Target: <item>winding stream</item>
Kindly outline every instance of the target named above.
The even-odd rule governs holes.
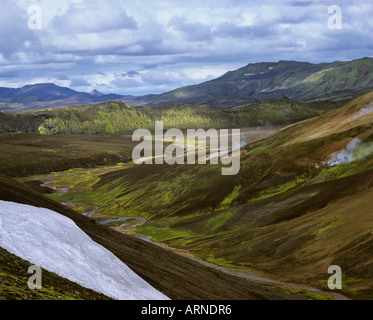
[[[120,223],[119,226],[112,227],[117,231],[125,234],[129,232],[122,230],[126,227],[134,230],[130,234],[142,240],[164,248],[178,254],[209,267],[217,269],[225,273],[236,276],[253,281],[263,282],[291,287],[295,289],[306,290],[321,293],[325,293],[331,295],[336,300],[350,300],[341,294],[328,291],[325,291],[304,285],[297,284],[280,281],[267,278],[255,275],[244,269],[223,267],[215,264],[195,257],[188,251],[183,249],[179,249],[171,247],[166,244],[158,242],[154,242],[153,240],[135,232],[137,226],[143,225],[148,221],[142,217],[107,216],[95,214],[101,208],[97,205],[93,205],[94,208],[88,211],[83,213],[83,215],[97,220],[102,225],[116,224]],[[69,192],[69,188],[55,187],[48,185],[55,183],[55,181],[49,179],[56,177],[56,175],[52,176],[43,177],[43,181],[38,179],[35,180],[42,182],[41,186],[50,188],[58,192],[58,196],[61,196]],[[72,202],[73,199],[61,204],[69,206],[79,205]],[[60,177],[67,174],[63,173],[58,175]]]
[[[349,300],[345,296],[329,291],[325,291],[307,286],[275,280],[255,275],[244,269],[223,267],[210,262],[205,261],[194,256],[188,251],[171,247],[166,244],[154,241],[149,237],[136,233],[136,226],[144,225],[147,221],[145,218],[141,217],[107,216],[96,214],[100,207],[96,205],[91,205],[92,208],[88,211],[83,213],[83,215],[94,219],[99,223],[112,228],[119,232],[126,234],[126,233],[148,242],[166,249],[209,267],[217,269],[225,273],[243,278],[249,280],[286,286],[291,288],[329,294],[336,300]],[[253,128],[246,128],[242,137],[240,145],[231,147],[230,151],[212,153],[207,161],[217,156],[221,156],[241,148],[249,141],[251,142],[270,134],[280,128],[262,129],[251,130]],[[67,173],[61,173],[35,179],[36,180],[42,182],[41,186],[53,189],[58,192],[58,196],[62,196],[69,192],[69,188],[55,187],[50,185],[55,183],[54,178],[67,175]],[[69,206],[80,205],[77,203],[73,203],[73,199],[61,204]],[[189,149],[182,143],[181,147],[187,150]],[[75,173],[72,174],[76,177]]]

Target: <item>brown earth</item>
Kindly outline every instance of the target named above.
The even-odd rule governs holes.
[[[170,298],[180,300],[222,300],[231,300],[306,299],[299,293],[290,294],[285,292],[285,288],[246,280],[239,277],[233,276],[203,265],[142,240],[120,233],[98,224],[93,220],[83,216],[70,209],[39,194],[29,187],[4,176],[0,176],[0,200],[9,201],[47,208],[55,211],[71,219],[96,242],[102,245],[113,253],[150,284]]]
[[[373,221],[369,204],[373,195],[372,157],[357,163],[349,169],[348,174],[332,178],[325,172],[319,175],[328,156],[344,149],[353,138],[359,138],[365,145],[372,143],[373,113],[354,119],[364,107],[370,106],[373,97],[370,93],[330,113],[292,125],[265,139],[248,145],[243,151],[241,172],[237,177],[224,179],[217,175],[206,176],[196,173],[187,177],[187,182],[198,180],[198,186],[207,186],[203,194],[205,198],[195,202],[196,209],[206,204],[207,199],[220,203],[225,197],[221,190],[227,188],[226,197],[238,183],[243,183],[239,194],[225,211],[231,213],[232,217],[209,234],[204,228],[209,220],[225,210],[217,211],[190,218],[186,215],[194,209],[192,205],[172,227],[176,229],[197,231],[201,229],[201,237],[188,242],[187,248],[203,254],[213,252],[216,258],[223,258],[237,265],[253,267],[263,270],[265,276],[280,280],[307,284],[325,288],[326,270],[332,264],[341,265],[345,276],[346,293],[352,298],[372,298],[372,233]],[[104,227],[37,193],[31,188],[4,177],[0,179],[0,199],[46,207],[72,218],[88,235],[114,253],[143,278],[172,299],[296,299],[303,297],[298,294],[290,295],[276,285],[266,285],[232,276],[177,255],[160,247]],[[146,188],[153,180],[159,185],[163,180],[172,186],[182,170],[187,170],[186,166],[163,169],[156,166],[157,176],[152,167],[137,167],[129,171],[107,173],[95,186],[97,194],[108,189],[133,176],[130,187],[134,189]],[[288,191],[260,200],[260,192],[275,186],[280,186],[310,171],[303,185]],[[174,210],[167,197],[163,207],[155,208],[155,212],[159,214],[162,210]],[[141,201],[152,201],[151,191]],[[93,144],[100,142],[97,137],[88,138]],[[55,166],[68,169],[66,162]],[[18,168],[26,159],[17,159]],[[8,145],[10,152],[17,142]],[[189,198],[199,190],[186,194]],[[123,205],[130,203],[127,197],[123,201]],[[38,167],[36,162],[31,165],[36,171]],[[259,196],[257,201],[248,201]],[[203,173],[208,170],[204,168],[199,172]],[[5,172],[11,168],[8,163]],[[50,152],[45,147],[44,154]],[[82,146],[78,146],[82,155]]]
[[[139,142],[132,142],[129,136],[104,136],[100,135],[94,136],[84,135],[78,136],[67,135],[49,136],[21,133],[11,133],[9,134],[0,134],[0,174],[12,177],[20,177],[39,174],[48,174],[54,171],[66,170],[74,168],[88,168],[103,165],[109,165],[121,162],[129,162],[132,158],[132,153],[133,147]]]

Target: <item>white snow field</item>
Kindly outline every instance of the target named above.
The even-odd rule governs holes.
[[[96,291],[118,300],[168,300],[168,298],[151,286],[136,274],[112,253],[94,241],[86,234],[70,219],[51,210],[10,202],[0,201],[0,247],[33,264],[64,277],[85,287]]]

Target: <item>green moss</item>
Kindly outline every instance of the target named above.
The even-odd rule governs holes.
[[[222,226],[225,222],[233,217],[233,214],[229,212],[225,213],[220,214],[209,220],[208,221],[206,225],[206,228],[210,230],[214,230]]]
[[[294,179],[279,186],[270,187],[263,191],[259,193],[259,195],[255,197],[250,199],[250,202],[255,201],[262,199],[264,199],[272,196],[286,192],[292,189],[294,189],[298,187],[305,182],[309,180],[309,178],[299,176]]]
[[[324,227],[313,232],[312,234],[316,236],[318,236],[327,231],[334,228],[340,224],[342,220],[342,214],[335,217],[331,217],[326,220],[328,221],[332,220],[333,222],[329,224],[328,224]]]
[[[31,275],[27,273],[30,263],[16,256],[1,248],[0,249],[0,299],[11,300],[109,300],[110,298],[94,291],[81,286],[46,270],[42,269],[42,290],[33,290],[29,289],[27,284],[28,280]]]
[[[194,234],[190,232],[182,230],[173,229],[166,227],[161,227],[153,226],[146,224],[148,225],[138,226],[136,229],[137,232],[143,234],[147,236],[151,236],[153,241],[162,243],[171,241],[175,242],[176,240],[185,239],[190,239]]]
[[[328,179],[332,180],[340,178],[344,176],[356,166],[356,163],[350,163],[346,164],[343,164],[335,166],[331,168],[326,171],[328,174]]]
[[[349,277],[342,277],[342,288],[346,288],[352,285],[362,283],[366,281],[366,279],[361,279]]]
[[[74,172],[83,170],[87,170],[83,168],[71,168],[73,169],[65,170],[66,171],[51,172],[51,174],[58,174],[63,173]]]
[[[227,268],[231,268],[236,269],[240,267],[236,265],[224,258],[218,258],[211,254],[208,255],[203,257],[204,260],[219,266]]]
[[[236,185],[238,186],[235,186],[231,194],[230,194],[226,197],[224,199],[217,207],[216,210],[219,210],[229,208],[231,205],[232,201],[238,197],[240,193],[241,187],[241,185]]]
[[[332,296],[329,294],[320,292],[303,290],[304,289],[295,289],[291,290],[285,290],[286,293],[290,295],[291,294],[297,294],[305,296],[311,300],[334,300]]]

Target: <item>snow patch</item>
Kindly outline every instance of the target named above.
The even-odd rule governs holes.
[[[168,298],[148,284],[112,253],[94,241],[86,234],[70,219],[53,211],[43,208],[39,208],[10,202],[0,201],[0,246],[13,254],[38,266],[84,286],[113,298],[121,300],[162,300]]]

